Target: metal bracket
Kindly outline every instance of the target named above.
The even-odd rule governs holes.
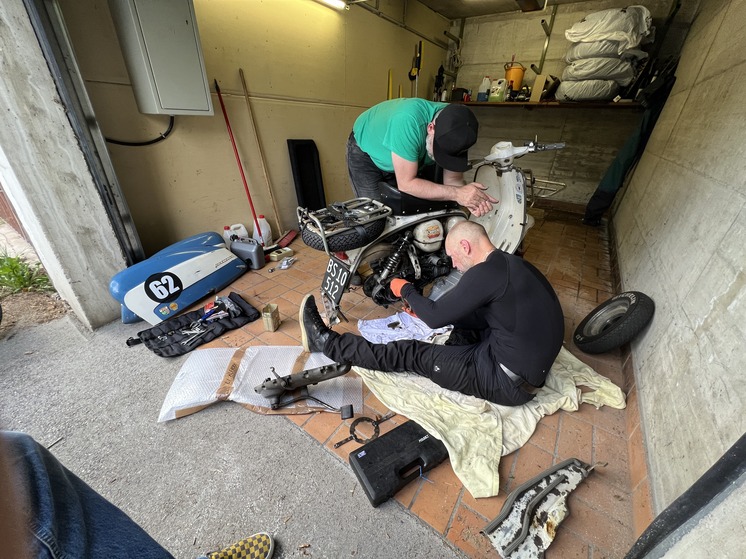
[[[546,36],[540,61],[538,67],[532,63],[530,67],[537,75],[541,74],[545,60],[553,27],[558,6],[555,4],[552,9],[549,25],[543,18],[541,22],[542,27]]]

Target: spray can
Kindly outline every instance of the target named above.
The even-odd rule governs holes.
[[[266,247],[272,244],[272,235],[270,226],[266,219],[264,215],[259,215],[257,220],[259,227],[259,232],[256,228],[256,223],[253,232],[253,239],[257,240]]]

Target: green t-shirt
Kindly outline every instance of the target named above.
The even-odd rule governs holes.
[[[435,114],[446,107],[447,103],[433,102],[417,98],[387,100],[374,106],[360,115],[354,123],[353,130],[356,141],[362,151],[368,154],[379,169],[389,172],[393,172],[392,152],[408,161],[417,162],[420,168],[435,162],[426,153],[427,126],[433,119]]]

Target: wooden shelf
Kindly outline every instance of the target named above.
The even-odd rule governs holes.
[[[540,102],[516,102],[512,101],[506,102],[459,102],[457,101],[453,103],[462,104],[473,107],[508,108],[512,108],[523,107],[529,109],[540,108],[553,109],[631,109],[642,110],[644,109],[640,103],[636,102],[626,101],[601,103],[593,102],[569,102],[561,103],[556,101]]]

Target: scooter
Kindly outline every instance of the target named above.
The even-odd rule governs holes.
[[[467,219],[483,225],[492,243],[499,249],[509,253],[515,253],[534,221],[527,211],[536,198],[552,196],[566,187],[563,183],[537,179],[530,170],[517,167],[513,162],[526,154],[564,148],[564,143],[540,144],[535,140],[518,147],[509,142],[500,142],[494,145],[488,155],[474,166],[474,181],[483,184],[490,195],[498,200],[489,213],[480,217],[471,215],[456,203],[419,199],[401,192],[393,185],[381,183],[381,201],[364,198],[357,198],[312,211],[298,207],[297,212],[302,241],[310,247],[325,251],[330,258],[319,290],[329,326],[347,320],[340,307],[344,293],[348,291],[353,275],[358,274],[362,280],[363,292],[377,304],[386,307],[399,301],[389,288],[390,281],[399,277],[411,282],[420,290],[429,290],[429,297],[435,301],[456,285],[460,275],[443,249],[445,236],[455,223]]]

